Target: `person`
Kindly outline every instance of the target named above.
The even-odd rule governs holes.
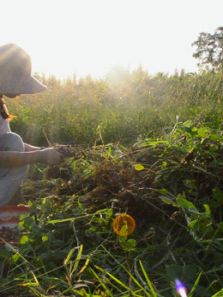
[[[51,165],[58,164],[63,158],[63,154],[55,147],[41,148],[30,144],[24,143],[21,136],[11,131],[10,127],[10,123],[11,116],[8,111],[4,98],[5,96],[12,99],[22,94],[32,94],[44,91],[48,88],[31,75],[31,58],[23,49],[15,44],[7,44],[0,47],[0,206],[16,204],[21,202],[22,198],[17,194],[26,175],[26,165],[40,163]]]

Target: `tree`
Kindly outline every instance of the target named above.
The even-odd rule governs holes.
[[[199,35],[198,39],[191,45],[197,48],[193,56],[194,57],[199,60],[198,65],[199,67],[210,70],[216,70],[223,69],[223,27],[218,27],[214,33],[214,34],[207,33],[203,32]]]

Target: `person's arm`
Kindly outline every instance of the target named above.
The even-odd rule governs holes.
[[[24,142],[25,150],[26,152],[37,151],[43,149],[43,148],[35,146],[25,143]]]
[[[40,163],[44,163],[50,165],[54,165],[58,163],[62,160],[63,156],[63,155],[53,148],[49,148],[41,150],[27,152],[5,151],[0,151],[0,168],[15,168],[23,166],[30,164]]]

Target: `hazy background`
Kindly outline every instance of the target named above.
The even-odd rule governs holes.
[[[33,58],[33,71],[56,75],[60,77],[66,77],[74,73],[78,76],[84,76],[89,74],[95,77],[102,77],[115,66],[120,65],[131,70],[141,65],[151,74],[158,72],[171,73],[182,68],[189,72],[197,70],[196,61],[192,56],[193,50],[191,45],[202,31],[213,33],[216,28],[222,25],[223,5],[222,0],[171,0],[167,1],[163,0],[19,0],[1,1],[0,36],[0,44],[14,42],[26,49]]]

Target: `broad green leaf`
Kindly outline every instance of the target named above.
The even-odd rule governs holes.
[[[201,127],[203,128],[199,128],[197,131],[198,136],[202,138],[208,137],[210,133],[210,129],[206,127]]]
[[[13,263],[15,263],[19,260],[17,259],[20,259],[20,255],[17,253],[13,255],[12,256]]]
[[[136,164],[135,163],[134,168],[136,171],[141,171],[145,169],[145,167],[141,164]]]
[[[210,208],[208,204],[204,204],[203,206],[204,206],[206,216],[209,217],[211,216],[211,212]]]
[[[198,219],[193,219],[195,220],[189,220],[188,224],[188,228],[193,230],[195,228],[199,221]]]
[[[49,239],[47,235],[42,235],[42,242],[45,242],[49,240],[47,239]]]
[[[159,193],[164,194],[164,195],[169,193],[167,189],[163,188],[162,187],[159,191]]]
[[[164,161],[162,163],[162,169],[165,169],[167,167],[167,163],[168,162]]]
[[[22,245],[28,243],[29,241],[29,237],[27,235],[23,235],[20,239],[19,243]]]
[[[178,206],[176,202],[171,199],[164,196],[162,196],[160,197],[163,202],[168,205],[173,205],[171,206],[177,207]]]
[[[189,121],[185,121],[183,124],[184,127],[188,127],[188,128],[192,127],[193,123],[191,120],[187,120]]]
[[[194,204],[190,201],[185,198],[181,195],[178,195],[176,199],[177,205],[182,208],[186,209],[190,209],[193,210],[198,211]]]

